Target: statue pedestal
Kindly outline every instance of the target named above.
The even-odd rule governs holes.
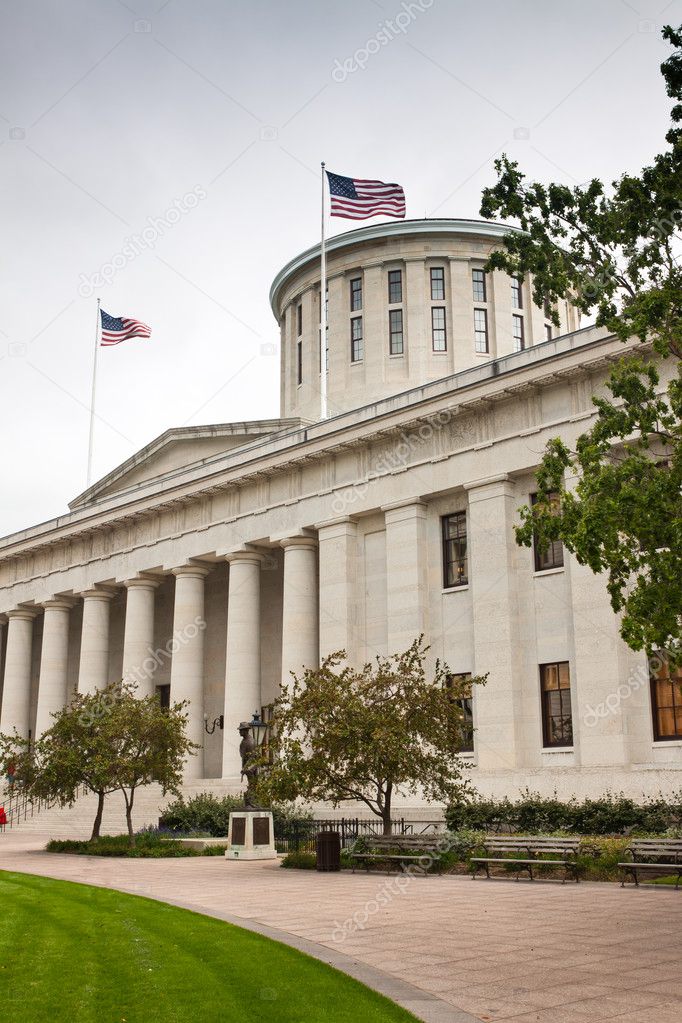
[[[230,813],[228,833],[228,847],[225,853],[226,858],[235,860],[276,859],[277,855],[274,843],[273,817],[271,811],[259,810],[244,810]]]

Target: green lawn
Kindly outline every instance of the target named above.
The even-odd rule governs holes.
[[[414,1017],[348,977],[285,946],[224,922],[142,898],[89,886],[0,871],[0,1019],[5,1023],[163,1023],[376,1023],[414,1023]]]

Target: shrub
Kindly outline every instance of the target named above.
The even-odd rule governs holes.
[[[290,852],[285,855],[281,862],[281,866],[287,868],[303,869],[308,870],[315,870],[317,865],[316,854],[311,852],[301,851],[297,852]]]
[[[218,797],[210,793],[201,793],[186,800],[181,796],[165,809],[159,821],[160,829],[173,834],[186,836],[200,834],[205,834],[214,837],[227,837],[230,813],[245,809],[241,797],[226,796]],[[300,832],[301,826],[312,820],[312,814],[298,809],[292,806],[275,805],[269,808],[273,814],[274,831],[278,839],[290,839]]]
[[[588,835],[647,834],[659,834],[682,827],[682,792],[669,800],[661,798],[644,800],[640,804],[622,794],[607,793],[599,799],[571,800],[563,801],[556,798],[545,798],[526,789],[517,801],[512,802],[506,797],[500,800],[476,798],[460,801],[451,805],[446,812],[446,819],[449,829],[457,832],[468,829],[489,833],[508,832],[532,834],[562,833]]]
[[[129,835],[103,836],[97,839],[88,841],[70,840],[50,840],[45,848],[49,852],[82,855],[136,858],[177,858],[208,855],[207,856],[223,855],[227,846],[215,846],[202,850],[189,848],[178,841],[164,840],[160,834],[152,831],[144,831],[137,834],[135,847],[130,847]]]

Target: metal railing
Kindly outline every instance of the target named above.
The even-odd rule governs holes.
[[[383,835],[383,823],[380,819],[348,818],[323,820],[296,820],[275,823],[275,845],[278,852],[315,852],[317,835],[323,831],[337,831],[341,835],[341,848],[350,848],[360,836]],[[417,835],[445,829],[445,821],[418,821],[401,818],[391,821],[392,835]]]
[[[15,783],[11,786],[6,787],[4,795],[0,796],[0,805],[4,805],[7,820],[6,824],[0,830],[11,830],[19,827],[21,822],[32,818],[43,810],[48,809],[56,805],[55,801],[32,797],[24,791],[23,787]],[[80,786],[76,792],[76,799],[80,797],[85,790]]]

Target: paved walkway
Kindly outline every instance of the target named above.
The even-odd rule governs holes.
[[[471,1018],[519,1023],[585,1023],[613,1018],[618,1023],[679,1023],[682,1018],[682,979],[678,973],[682,949],[682,892],[661,888],[632,890],[604,884],[561,885],[551,882],[475,881],[458,877],[404,879],[379,875],[322,874],[282,870],[277,863],[235,863],[219,858],[172,860],[116,860],[48,855],[40,851],[38,836],[22,839],[18,833],[0,835],[0,868],[101,885],[188,906],[270,933],[283,931],[294,944],[346,969],[373,985],[377,977],[386,979],[383,989],[408,1005],[410,992],[424,992],[423,1004],[411,1003],[412,1010],[426,1020],[459,1023]]]

